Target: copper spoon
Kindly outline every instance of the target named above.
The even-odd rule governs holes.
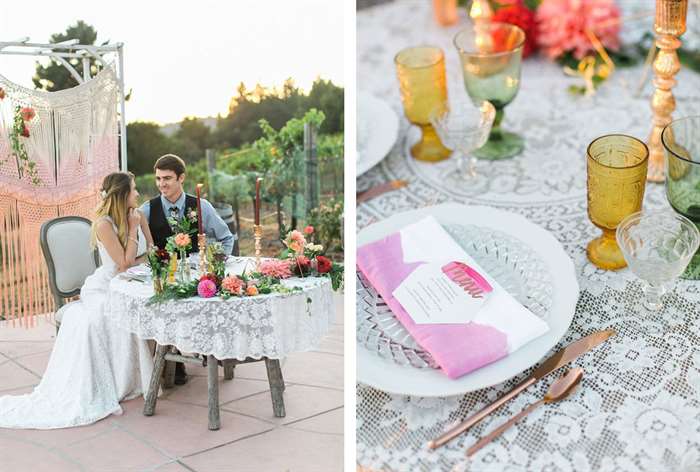
[[[467,452],[467,456],[471,456],[500,435],[518,421],[543,404],[547,404],[559,401],[567,397],[581,381],[584,371],[579,366],[570,370],[565,374],[559,378],[550,386],[543,399],[528,406],[518,414],[500,426],[469,448]]]

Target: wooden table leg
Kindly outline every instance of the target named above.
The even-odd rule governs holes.
[[[285,389],[280,364],[278,359],[271,359],[265,358],[265,362],[266,366],[271,395],[273,408],[274,417],[286,417],[283,395],[284,389]]]
[[[207,360],[208,382],[208,395],[209,417],[209,430],[218,430],[220,427],[220,415],[218,389],[218,364],[217,360],[213,355],[209,355]]]
[[[163,385],[162,385],[164,389],[169,389],[174,387],[175,367],[176,363],[172,361],[167,361],[166,359],[165,364],[163,378]],[[167,351],[171,352],[172,348]]]
[[[235,364],[232,358],[227,360],[223,360],[224,378],[226,380],[231,380],[234,378],[234,374]]]
[[[165,361],[165,356],[168,351],[170,346],[166,345],[158,345],[156,351],[154,363],[154,367],[144,405],[143,415],[148,416],[152,416],[154,413],[163,370]]]

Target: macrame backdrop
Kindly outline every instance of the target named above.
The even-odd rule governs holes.
[[[42,223],[58,216],[76,215],[91,218],[99,199],[99,191],[104,175],[119,170],[117,113],[118,83],[113,67],[107,67],[91,80],[73,88],[57,92],[47,92],[28,89],[13,83],[0,75],[0,86],[5,90],[5,98],[0,101],[0,316],[32,327],[35,314],[53,312],[54,304],[48,286],[47,270],[39,244],[39,234]],[[10,140],[15,109],[17,105],[34,108],[36,116],[28,122],[29,138],[21,137],[30,159],[36,163],[41,182],[35,186],[26,175],[19,177],[17,158],[13,155]]]

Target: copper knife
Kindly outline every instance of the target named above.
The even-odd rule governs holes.
[[[502,397],[433,440],[428,442],[428,448],[433,449],[440,447],[475,425],[491,413],[542,378],[597,346],[615,334],[614,330],[610,329],[593,333],[570,344],[549,358],[536,368],[528,378]]]
[[[405,180],[394,180],[378,185],[367,190],[356,194],[356,204],[362,203],[378,196],[384,193],[398,189],[407,186],[409,183]]]

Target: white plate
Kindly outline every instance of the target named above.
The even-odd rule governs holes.
[[[481,227],[492,228],[515,237],[536,252],[545,263],[552,277],[554,287],[551,314],[547,319],[550,328],[548,332],[507,357],[455,380],[449,379],[443,372],[433,369],[418,369],[412,366],[400,365],[393,361],[379,356],[357,343],[357,380],[361,382],[390,393],[428,397],[457,395],[502,383],[537,363],[565,334],[572,321],[579,292],[573,263],[560,244],[550,233],[519,215],[488,207],[446,204],[397,214],[365,228],[357,234],[357,246],[378,240],[431,213],[442,224],[476,225]]]
[[[385,102],[368,93],[359,92],[357,99],[357,157],[356,168],[358,177],[380,162],[390,151],[398,138],[399,124],[399,118],[391,107]]]
[[[129,275],[132,276],[141,277],[150,276],[151,272],[149,268],[143,264],[142,264],[128,268],[125,272]]]

